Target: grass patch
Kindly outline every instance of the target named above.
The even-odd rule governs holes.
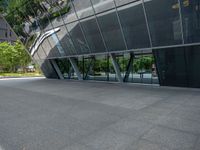
[[[40,73],[36,72],[32,73],[0,73],[0,77],[39,77],[44,76]]]

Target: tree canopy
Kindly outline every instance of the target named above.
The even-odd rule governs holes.
[[[26,51],[23,45],[18,41],[13,44],[7,43],[9,42],[4,42],[0,43],[0,67],[1,71],[8,72],[16,72],[18,67],[25,67],[29,62],[30,64],[31,59],[27,52]]]

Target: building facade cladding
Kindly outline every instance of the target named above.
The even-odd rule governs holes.
[[[16,37],[12,30],[11,30],[9,26],[2,16],[0,14],[0,42],[5,42],[5,41],[9,42],[13,42],[16,41]]]
[[[35,9],[28,3],[24,4],[30,12],[31,16],[27,16],[18,9],[12,12],[20,12],[23,22],[23,29],[15,31],[19,37],[29,50],[34,59],[40,64],[45,76],[55,78],[59,78],[58,74],[62,73],[65,78],[77,78],[75,74],[78,74],[73,67],[77,66],[83,79],[91,79],[111,81],[116,81],[119,75],[116,75],[116,67],[112,65],[117,64],[124,81],[148,83],[159,83],[151,72],[151,80],[145,79],[144,71],[140,71],[137,75],[139,75],[139,80],[135,74],[135,61],[140,57],[144,57],[148,55],[153,55],[158,76],[159,81],[161,85],[200,87],[200,83],[195,84],[191,84],[188,77],[190,73],[194,75],[200,71],[197,67],[195,72],[189,68],[185,72],[185,76],[183,79],[183,72],[176,67],[179,66],[184,67],[197,64],[198,60],[195,54],[198,53],[198,46],[192,46],[200,44],[200,0],[83,0],[55,0],[44,0],[41,4],[40,9]],[[12,14],[7,14],[6,18],[12,27],[16,30],[16,23],[12,19]],[[55,66],[52,62],[54,60],[60,69],[60,72],[56,71]],[[187,84],[179,84],[178,77],[182,78]],[[102,73],[96,73],[91,71],[94,67]],[[99,67],[98,60],[105,64],[104,67]],[[175,80],[177,78],[177,84],[169,82]],[[176,51],[184,53],[184,55],[177,54]],[[169,55],[174,58],[167,61]],[[192,56],[185,59],[186,54]],[[195,62],[191,62],[193,57],[195,57]],[[180,63],[176,57],[182,59]],[[174,74],[169,70],[175,70]],[[153,66],[150,70],[155,71]],[[200,80],[196,77],[195,80]],[[74,64],[71,62],[77,62]]]

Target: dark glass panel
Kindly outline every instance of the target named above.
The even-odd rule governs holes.
[[[144,1],[147,17],[148,21],[151,35],[152,41],[153,46],[165,46],[169,45],[182,44],[182,38],[181,25],[179,12],[178,1],[176,0],[154,0],[148,1],[150,0],[146,0]]]
[[[199,68],[200,60],[200,50],[199,52],[200,46],[192,46],[190,47],[186,47],[185,49],[186,51],[187,65],[188,82],[189,87],[200,88],[200,66]]]
[[[185,51],[183,47],[179,48],[174,48],[166,49],[154,50],[155,58],[156,58],[157,66],[159,74],[160,84],[166,86],[188,86],[187,70],[186,66]]]
[[[139,48],[143,48],[150,47],[150,42],[145,19],[142,3],[142,1],[141,0],[134,3],[132,3],[127,6],[122,7],[118,9],[119,14],[123,29],[127,44],[128,48],[128,49]],[[131,17],[130,15],[131,13]]]
[[[63,50],[64,50],[66,55],[72,55],[76,54],[76,51],[74,47],[73,42],[70,38],[68,34],[67,30],[65,26],[61,26],[60,28],[59,26],[59,31],[57,33],[57,37],[58,37],[61,44],[62,44]]]
[[[181,2],[182,17],[183,25],[184,37],[185,43],[187,43],[200,42],[200,1],[198,0],[180,0]]]
[[[81,24],[82,26],[86,37],[92,53],[102,52],[106,52],[106,49],[104,45],[103,40],[98,27],[97,24],[96,19],[93,17],[86,19],[81,21]]]
[[[89,46],[88,46],[82,31],[80,27],[80,26],[79,22],[72,22],[74,23],[67,24],[67,28],[69,32],[69,33],[71,36],[75,46],[78,49],[76,49],[78,54],[85,54],[90,53],[90,51]]]
[[[110,11],[106,13],[104,13],[100,15],[98,15],[98,21],[100,25],[101,30],[107,46],[109,51],[113,51],[124,50],[126,49],[122,34],[118,20],[115,10],[114,11]]]

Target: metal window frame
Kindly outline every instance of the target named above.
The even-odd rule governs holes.
[[[116,2],[117,1],[113,0],[115,8],[115,10],[117,17],[120,28],[122,35],[123,40],[125,45],[126,50],[128,50],[128,46],[127,43],[124,32],[121,21],[118,11],[118,6],[117,8]]]
[[[78,78],[78,80],[83,80],[83,79],[79,70],[78,66],[77,65],[74,57],[71,57],[67,59],[70,61],[71,65],[73,68]]]
[[[112,63],[113,66],[116,74],[116,76],[118,80],[118,82],[123,83],[123,79],[121,73],[119,65],[116,59],[116,55],[114,54],[110,54],[110,56]]]
[[[91,5],[94,12],[95,19],[100,33],[102,40],[107,52],[108,52],[108,48],[103,35],[102,30],[100,26],[96,12],[94,8],[94,6],[92,0],[90,0]]]
[[[62,80],[64,79],[64,77],[60,70],[60,69],[57,64],[55,60],[54,59],[49,61],[51,62],[51,63],[57,73],[58,77]]]
[[[150,43],[150,47],[153,47],[151,34],[149,25],[148,18],[146,12],[145,3],[144,5],[144,0],[140,0],[142,1],[142,5],[145,18],[146,25],[149,38]]]
[[[30,10],[32,11],[35,17],[37,17],[37,15],[36,15],[34,10],[32,8],[28,2],[27,5],[29,5]],[[44,31],[41,27],[40,21],[38,21],[38,26],[40,30],[40,32],[44,32]],[[47,41],[48,43],[51,48],[52,51],[53,48],[48,38],[47,37]],[[48,58],[47,54],[44,48],[42,48],[46,56],[46,58]],[[60,57],[62,57],[61,54]],[[58,53],[60,54],[59,51]],[[49,21],[49,18],[48,19]],[[54,28],[53,27],[53,29],[54,29]]]
[[[49,19],[50,13],[47,11],[42,7],[42,10],[45,12],[47,12],[47,16],[46,14],[44,15],[48,18],[48,22],[51,24],[53,30],[55,30],[56,26],[55,28],[51,20]],[[56,37],[59,41],[61,47],[62,47],[64,54],[65,55],[67,55],[65,51],[64,50],[62,43],[61,44],[60,39],[57,34],[58,33],[53,33],[57,36]],[[62,57],[62,55],[57,47],[58,51],[58,52]],[[56,42],[55,45],[57,45]],[[44,0],[46,1],[48,0]],[[60,13],[58,14],[60,15]],[[51,7],[51,6],[50,5],[50,7]],[[60,16],[60,17],[61,17],[62,16]]]
[[[182,43],[185,44],[184,33],[184,32],[183,29],[184,31],[183,26],[183,19],[182,21],[183,18],[182,13],[182,9],[180,0],[178,0],[179,10],[180,23],[182,35]]]
[[[69,35],[71,42],[72,40],[72,45],[76,53],[78,54],[75,47],[74,41],[67,27],[67,25],[64,20],[63,17],[60,12],[60,6],[58,5],[55,7],[59,8],[59,12],[58,10],[61,20],[62,18],[63,25],[59,26],[56,26],[56,28],[59,27],[63,27],[64,26],[66,30],[68,35]],[[47,0],[45,1],[50,1],[48,0]],[[55,34],[57,34],[56,32]],[[77,17],[77,19],[78,19],[78,18]],[[59,40],[59,37],[58,38]]]
[[[88,48],[89,48],[90,53],[92,53],[91,48],[89,45],[88,41],[85,34],[84,30],[81,24],[80,18],[78,16],[77,12],[75,8],[74,3],[72,0],[69,1],[72,3],[73,8],[75,12],[75,14],[78,20],[77,21],[83,35]]]

